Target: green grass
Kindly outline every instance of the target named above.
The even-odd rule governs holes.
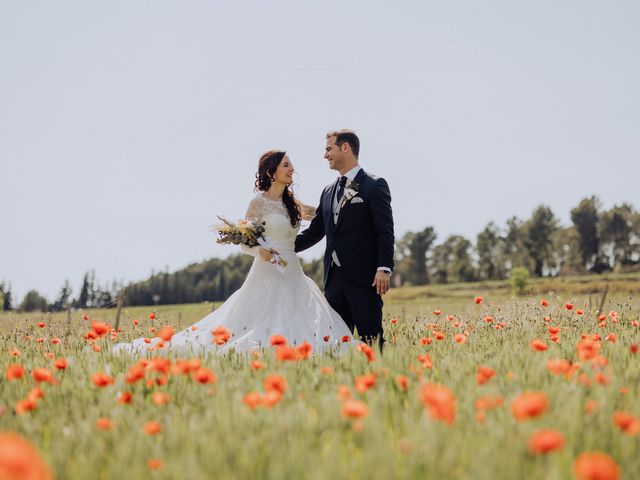
[[[640,356],[630,353],[629,344],[640,341],[638,329],[631,324],[639,312],[637,297],[630,297],[625,285],[637,282],[637,277],[613,279],[605,310],[618,309],[620,321],[597,327],[595,294],[584,316],[563,309],[564,302],[574,299],[577,308],[588,306],[589,292],[582,289],[587,283],[578,278],[568,282],[539,281],[539,290],[552,304],[545,310],[539,304],[540,294],[514,298],[505,282],[408,288],[394,291],[385,300],[385,328],[388,341],[384,354],[371,363],[357,350],[340,357],[321,356],[295,362],[279,362],[269,350],[262,354],[265,370],[251,370],[248,356],[207,356],[202,363],[216,373],[217,383],[203,386],[182,375],[170,375],[166,385],[125,384],[124,375],[136,358],[110,355],[108,336],[97,342],[103,350],[94,353],[81,336],[90,326],[74,311],[70,330],[65,315],[1,313],[0,380],[0,430],[17,431],[35,444],[59,478],[275,478],[453,478],[457,479],[570,478],[573,459],[582,451],[601,450],[611,455],[623,469],[625,479],[640,471],[640,436],[625,436],[612,422],[613,411],[624,410],[640,417],[639,392]],[[145,335],[149,326],[170,323],[177,328],[187,326],[210,312],[211,304],[124,308],[122,317],[123,339]],[[576,345],[582,333],[617,334],[617,342],[603,342],[601,355],[609,361],[602,371],[611,382],[604,386],[593,381],[600,370],[586,362],[571,380],[552,375],[545,369],[548,358],[577,359]],[[34,367],[54,368],[44,352],[69,360],[67,371],[54,373],[61,383],[40,385],[45,393],[36,410],[20,416],[14,413],[15,404],[36,384],[29,374]],[[430,418],[420,399],[420,387],[428,381],[447,386],[456,394],[456,417],[452,426]],[[338,387],[346,384],[353,392],[354,378],[367,372],[377,375],[377,384],[364,394],[352,393],[369,406],[370,414],[359,425],[342,418]],[[262,382],[269,373],[283,374],[289,386],[279,405],[251,410],[241,400],[247,392],[263,390]],[[513,397],[526,390],[543,390],[549,398],[549,409],[537,419],[517,423],[508,408]],[[528,435],[540,428],[556,428],[564,434],[566,442],[563,450],[540,457],[527,452]],[[474,401],[481,395],[502,395],[506,405],[487,413],[485,423],[476,422]],[[475,376],[478,364],[495,368],[497,375],[483,387],[476,384]],[[91,374],[101,370],[115,376],[115,384],[101,389],[91,384]],[[8,364],[21,363],[28,372],[21,380],[9,381],[3,377]],[[560,343],[549,342],[544,316],[552,315],[552,324],[563,327]],[[430,322],[436,322],[446,339],[422,346],[419,338],[433,336]],[[151,419],[160,422],[164,431],[153,438],[142,432],[142,425]],[[150,399],[155,390],[169,393],[172,402],[159,408]],[[114,322],[115,310],[88,311],[92,319]],[[104,415],[115,423],[112,431],[98,431],[94,421]],[[546,352],[531,351],[529,341],[540,337],[550,345]],[[420,370],[417,355],[429,353],[434,368]],[[159,457],[166,463],[162,470],[149,472],[146,461]],[[133,403],[124,406],[117,401],[118,391],[133,392]],[[488,314],[508,326],[498,331],[482,319]],[[407,375],[410,384],[406,393],[395,384],[396,375]],[[470,328],[468,339],[461,345],[452,340],[454,333]],[[584,405],[592,398],[600,407],[590,415],[583,414]],[[462,324],[456,329],[445,315],[453,313]],[[576,380],[582,372],[593,382],[589,387]],[[15,346],[22,352],[14,359],[8,352]],[[486,298],[480,306],[473,303],[475,294]],[[152,310],[159,316],[154,322],[146,318]],[[49,343],[54,336],[62,339],[60,346]],[[321,367],[332,367],[331,374],[322,374]],[[436,307],[444,312],[439,317],[431,313]],[[132,319],[139,319],[140,325],[134,329]],[[36,326],[41,319],[47,327]]]

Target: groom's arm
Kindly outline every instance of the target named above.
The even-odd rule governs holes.
[[[370,194],[370,209],[377,242],[377,263],[378,267],[387,267],[392,270],[394,266],[394,225],[391,204],[391,196],[388,184],[384,178],[378,178],[375,185]]]
[[[311,221],[309,227],[299,234],[297,236],[295,242],[295,252],[303,251],[311,247],[320,241],[325,235],[324,223],[322,215],[322,199],[325,195],[321,195],[321,197],[318,208],[316,210],[315,215]]]

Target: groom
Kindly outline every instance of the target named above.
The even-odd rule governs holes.
[[[390,191],[386,181],[364,171],[358,162],[360,143],[356,134],[348,129],[328,133],[324,158],[328,160],[330,168],[341,174],[337,181],[325,187],[318,207],[309,227],[296,237],[295,251],[300,252],[314,245],[326,236],[326,248],[324,258],[324,286],[325,296],[330,304],[343,319],[352,332],[357,328],[359,336],[371,345],[377,337],[381,350],[384,342],[382,323],[382,297],[389,290],[394,250],[394,233]]]

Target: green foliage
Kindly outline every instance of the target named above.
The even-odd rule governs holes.
[[[404,282],[413,285],[421,285],[429,283],[429,276],[427,266],[427,256],[436,238],[436,234],[434,228],[430,226],[419,232],[408,232],[396,243],[396,257],[397,261],[396,272],[402,276]]]
[[[544,271],[549,269],[552,262],[552,236],[558,227],[558,221],[549,207],[542,205],[534,210],[531,218],[524,225],[524,244],[534,262],[534,274],[539,277],[543,275]]]
[[[632,241],[632,236],[633,232],[632,227],[633,208],[628,204],[614,207],[608,211],[602,214],[600,224],[600,233],[602,241],[603,252],[608,259],[608,264],[619,265],[623,265],[631,262],[632,257],[638,250],[638,245]]]
[[[595,196],[581,200],[578,206],[571,210],[571,220],[578,234],[579,242],[579,248],[583,264],[586,269],[598,269],[601,264],[600,257],[600,239],[598,225],[601,205],[599,199]]]
[[[43,311],[43,312],[47,311],[48,303],[46,299],[42,296],[35,290],[30,290],[25,296],[23,300],[20,305],[20,310],[26,312]]]
[[[513,289],[520,295],[524,294],[526,292],[526,288],[530,279],[530,274],[528,270],[524,268],[520,267],[515,267],[511,272],[510,281]]]
[[[0,282],[0,311],[8,311],[12,310],[12,294],[10,285],[5,284],[5,282]]]
[[[471,254],[472,246],[471,242],[462,236],[458,235],[451,235],[446,239],[444,243],[435,247],[430,262],[432,277],[439,283],[473,281],[476,276]]]
[[[500,279],[504,278],[505,270],[505,241],[500,235],[500,229],[491,221],[480,234],[478,234],[476,241],[476,251],[478,259],[478,275],[480,279],[491,280]]]

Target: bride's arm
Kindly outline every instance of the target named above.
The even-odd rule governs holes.
[[[251,200],[245,215],[245,220],[252,222],[259,221],[261,216],[261,207],[259,199],[256,197]],[[242,252],[255,257],[258,253],[259,247],[249,247],[245,245],[239,245]]]
[[[260,197],[257,196],[251,200],[244,218],[251,222],[255,222],[260,221],[262,214],[262,203]],[[244,245],[240,245],[241,251],[247,254],[255,257],[259,255],[264,261],[270,261],[273,256],[269,251],[260,246],[250,247]]]

